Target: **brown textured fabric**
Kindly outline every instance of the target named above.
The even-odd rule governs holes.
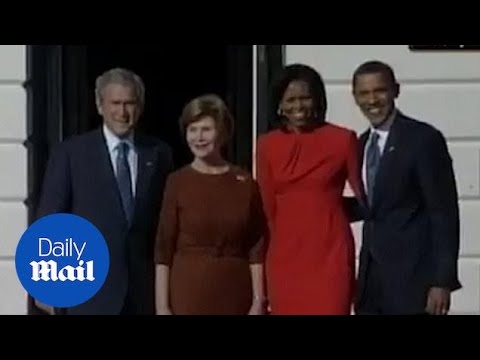
[[[156,241],[155,254],[156,263],[170,266],[170,304],[173,314],[247,314],[251,304],[251,282],[249,265],[253,263],[263,263],[265,248],[264,234],[266,223],[258,188],[256,183],[249,174],[237,168],[233,168],[225,174],[217,175],[202,174],[190,166],[186,166],[170,176],[167,182]]]

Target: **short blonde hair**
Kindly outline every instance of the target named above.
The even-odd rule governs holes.
[[[222,98],[215,94],[206,94],[191,100],[184,108],[180,120],[180,129],[183,136],[184,136],[189,125],[200,120],[204,117],[209,116],[214,120],[217,130],[224,145],[230,141],[233,135],[234,127],[234,120],[230,111]]]

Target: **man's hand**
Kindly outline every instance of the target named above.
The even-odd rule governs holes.
[[[447,288],[432,287],[429,291],[428,295],[427,300],[426,312],[431,315],[447,315],[450,309],[450,299],[451,297],[450,290],[446,289]]]

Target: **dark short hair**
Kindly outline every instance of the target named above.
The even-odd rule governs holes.
[[[228,143],[233,135],[234,125],[234,119],[229,109],[221,97],[215,94],[207,94],[198,97],[190,101],[184,108],[180,120],[180,129],[183,136],[184,136],[189,125],[200,120],[204,117],[209,116],[214,120],[217,130],[224,144]]]
[[[278,113],[279,105],[289,84],[294,81],[302,81],[308,84],[312,95],[315,109],[317,116],[315,120],[319,123],[325,122],[325,120],[327,109],[327,100],[325,84],[321,75],[316,70],[309,66],[302,64],[294,64],[284,67],[276,80],[272,83],[270,104],[270,117],[272,120],[272,126],[277,127],[283,125],[284,120]]]
[[[394,72],[391,66],[381,61],[373,60],[374,61],[369,61],[362,64],[355,70],[352,80],[352,85],[355,89],[356,82],[358,77],[362,75],[369,74],[373,74],[380,73],[384,75],[391,83],[393,85],[397,83],[396,77]]]

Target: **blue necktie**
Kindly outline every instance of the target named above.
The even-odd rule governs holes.
[[[124,210],[128,222],[131,223],[132,218],[134,210],[134,203],[132,189],[132,184],[130,167],[128,161],[128,152],[130,149],[129,145],[125,142],[120,142],[117,147],[117,157],[116,161],[117,175],[117,180]]]
[[[367,162],[366,166],[367,184],[368,196],[369,204],[372,205],[373,201],[375,181],[380,161],[381,156],[380,151],[378,144],[379,136],[377,132],[373,132],[367,152]]]

